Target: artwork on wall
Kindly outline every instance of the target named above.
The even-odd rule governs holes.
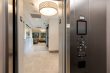
[[[41,34],[41,38],[46,38],[46,33],[41,33],[40,36]]]
[[[37,32],[33,32],[33,38],[39,38],[39,33]]]

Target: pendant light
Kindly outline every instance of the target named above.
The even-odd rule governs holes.
[[[57,4],[53,2],[49,1],[46,1],[39,4],[39,10],[42,15],[48,16],[52,16],[58,13],[57,6]]]

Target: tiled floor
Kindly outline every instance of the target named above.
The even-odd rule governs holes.
[[[34,50],[30,53],[25,55],[24,58],[24,73],[58,73],[59,69],[58,71],[59,67],[59,60],[58,53],[49,53],[47,48],[46,47],[44,43],[39,43],[41,44],[35,45],[31,48]]]

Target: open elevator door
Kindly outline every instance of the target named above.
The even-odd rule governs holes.
[[[23,50],[22,52],[23,47],[23,43],[24,43],[22,38],[24,37],[20,35],[24,33],[19,31],[23,30],[22,24],[23,24],[21,16],[23,15],[23,0],[13,0],[13,9],[14,7],[13,12],[14,10],[13,14],[13,18],[14,24],[13,22],[14,26],[13,24],[14,30],[13,28],[14,32],[14,43],[13,41],[14,45],[14,66],[15,70],[14,68],[14,73],[22,73],[23,71],[23,66],[22,66],[23,64],[22,59],[23,61],[22,53],[23,55]],[[69,4],[69,0],[59,0],[62,1],[62,17],[61,22],[62,20],[60,27],[60,45],[59,43],[60,47],[59,45],[60,51],[59,50],[60,55],[59,53],[60,58],[58,59],[60,59],[59,63],[60,63],[59,67],[60,65],[59,69],[60,73],[68,73],[70,72],[69,68],[70,70],[69,59],[70,59],[69,56],[69,51],[70,45],[69,47],[70,40],[69,42],[70,36],[69,38],[70,32],[69,33],[70,29],[70,24],[66,22],[69,22],[69,14],[65,14],[69,11],[65,10],[67,9],[67,5]]]
[[[0,73],[6,73],[8,69],[8,46],[7,39],[8,41],[7,37],[8,39],[7,34],[8,33],[7,30],[8,26],[7,28],[8,24],[7,22],[8,22],[7,16],[8,14],[8,7],[7,0],[0,0]]]
[[[13,33],[13,26],[12,28],[13,24],[12,16],[13,12],[12,14],[13,11],[12,8],[13,10],[12,6],[13,8],[12,0],[0,0],[0,35],[1,33],[0,38],[0,73],[13,73],[11,72],[12,70],[12,58],[10,58],[10,54],[12,57],[13,48],[12,43],[13,45],[12,41],[13,41],[12,35],[13,37],[12,31]]]

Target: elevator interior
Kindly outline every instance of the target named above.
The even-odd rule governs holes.
[[[71,28],[70,29],[70,38],[69,37],[69,35],[66,36],[69,38],[67,38],[68,44],[70,43],[70,73],[107,73],[106,69],[107,70],[108,68],[108,73],[109,73],[109,65],[108,65],[110,61],[109,60],[109,44],[110,44],[109,40],[108,41],[106,44],[106,42],[106,39],[110,39],[109,38],[109,30],[110,32],[109,28],[110,26],[108,25],[110,20],[109,16],[110,11],[109,9],[110,1],[108,0],[70,0],[70,14],[67,19],[67,24],[70,24]],[[5,25],[5,19],[3,22],[3,18],[4,20],[6,14],[5,13],[5,1],[7,0],[0,0],[0,17],[1,15],[0,22],[0,27],[4,27],[0,29],[0,33],[4,35],[0,35],[0,47],[3,47],[0,50],[0,69],[0,73],[3,73],[5,69],[4,64],[5,66],[5,59],[2,57],[6,57],[4,55],[5,48],[6,47],[2,46],[7,44],[4,44],[5,37],[4,31],[5,33],[5,26],[2,25]],[[76,24],[77,26],[77,21],[81,21],[80,20],[87,22],[87,34],[85,35],[79,35],[78,36],[77,31]],[[87,49],[82,52],[80,52],[79,48],[77,47],[82,47],[83,39],[85,39],[87,44],[86,43]],[[81,56],[77,56],[79,55],[79,52],[84,54],[85,55]],[[107,16],[107,28],[106,27],[106,18]],[[69,29],[67,29],[67,34],[68,34],[69,34]],[[79,43],[81,41],[81,45],[79,44],[76,44],[76,42]],[[108,49],[106,49],[106,45],[107,44],[108,45]],[[71,41],[69,43],[68,39],[69,39],[71,39]],[[107,35],[108,38],[106,38],[106,34],[107,31]],[[109,8],[106,8],[106,4],[107,6]],[[107,11],[107,15],[106,16],[106,11]],[[76,40],[78,39],[82,39],[80,40]],[[18,0],[21,1],[22,3],[22,0]],[[83,58],[83,60],[82,61],[82,56]],[[68,64],[66,65],[69,65],[69,61]],[[85,22],[84,25],[86,25]],[[106,61],[106,59],[107,60],[107,64]],[[19,69],[21,69],[20,66]],[[107,55],[107,59],[106,58]]]
[[[70,26],[67,30],[66,28],[66,41],[63,40],[63,42],[66,42],[66,61],[67,64],[66,65],[68,69],[65,71],[69,72],[69,67],[70,69],[70,73],[106,73],[106,1],[104,0],[71,0],[67,0],[67,9],[65,10],[69,10],[68,7],[69,9],[68,5],[70,4],[70,13],[67,13],[67,19],[66,23],[71,25]],[[69,56],[69,44],[70,46],[70,59]],[[70,68],[69,65],[69,58],[70,60]],[[19,0],[19,4],[21,2],[23,1]],[[19,12],[21,16],[22,14],[19,10]],[[65,32],[63,32],[63,35],[65,35]],[[63,24],[63,28],[65,28],[65,27]],[[64,63],[65,63],[65,61],[61,61]],[[19,60],[20,64],[23,64],[20,62]],[[21,69],[20,67],[19,65],[19,69]],[[64,30],[61,31],[65,31],[65,29]],[[63,37],[64,39],[65,37],[65,36]],[[22,33],[21,31],[20,33]],[[21,37],[20,35],[19,37]],[[20,44],[22,44],[21,42]],[[65,55],[64,53],[63,55]],[[20,57],[20,54],[19,55]],[[20,58],[19,59],[20,61]]]
[[[106,4],[107,4],[106,0],[68,0],[64,3],[67,3],[66,8],[67,6],[66,10],[69,10],[71,12],[66,14],[67,16],[66,20],[67,19],[66,23],[71,25],[66,25],[71,29],[66,29],[66,41],[64,40],[62,41],[66,43],[66,71],[69,72],[69,67],[70,69],[70,73],[105,73],[107,72],[106,55],[107,54],[106,51],[107,51],[106,46]],[[70,6],[70,10],[68,9],[68,6]],[[64,63],[65,63],[65,61],[61,61]],[[69,49],[69,44],[70,46],[70,50]],[[70,67],[69,64],[69,60],[70,62]],[[19,1],[23,2],[21,0]],[[65,28],[65,26],[62,27]],[[70,54],[69,54],[69,50],[70,52]],[[69,55],[70,55],[70,57],[69,59]],[[65,31],[65,29],[63,30],[64,31]],[[65,36],[63,37],[64,38],[65,38]],[[64,53],[63,55],[65,55]],[[21,69],[20,67],[19,69]],[[65,35],[64,33],[63,34]]]

